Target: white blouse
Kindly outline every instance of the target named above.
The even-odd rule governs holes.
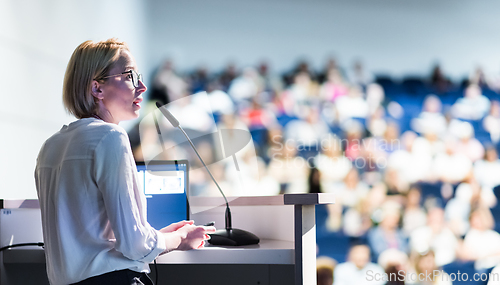
[[[139,272],[149,272],[148,264],[166,249],[163,235],[149,225],[146,219],[146,200],[144,194],[138,189],[136,176],[137,172],[128,137],[124,129],[117,125],[111,124],[92,118],[84,118],[64,127],[45,142],[39,154],[35,171],[36,186],[42,215],[42,223],[48,276],[51,284],[63,284],[74,283],[98,275],[117,270],[128,269]]]

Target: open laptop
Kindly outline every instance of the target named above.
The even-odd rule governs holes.
[[[139,185],[142,189],[147,199],[147,219],[150,225],[157,229],[160,229],[174,222],[189,219],[189,210],[188,197],[189,181],[188,177],[189,167],[187,160],[169,160],[167,161],[152,161],[148,163],[140,162],[136,162],[138,174]]]

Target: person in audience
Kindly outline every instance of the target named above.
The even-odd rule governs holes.
[[[469,227],[469,222],[471,213],[474,209],[482,207],[489,208],[497,201],[491,191],[483,191],[473,175],[473,173],[471,173],[464,182],[460,183],[457,187],[455,197],[448,201],[445,207],[445,216],[451,228],[457,236],[464,236]]]
[[[471,84],[475,84],[479,86],[481,88],[488,88],[488,81],[489,81],[486,77],[486,75],[482,67],[481,66],[477,66],[470,74],[468,79],[468,83]]]
[[[401,206],[398,202],[392,201],[386,201],[382,208],[382,218],[380,224],[376,227],[371,229],[368,233],[368,242],[373,251],[373,256],[376,258],[384,251],[390,248],[394,248],[404,252],[408,252],[408,243],[403,231],[399,227]]]
[[[459,249],[459,241],[447,225],[445,221],[445,214],[443,208],[435,207],[429,210],[427,216],[427,224],[413,230],[410,234],[410,241],[409,243],[411,251],[422,255],[430,251],[434,251],[435,262],[437,266],[442,266],[455,261],[458,249]]]
[[[330,130],[327,124],[321,119],[318,108],[312,106],[310,107],[303,107],[302,116],[304,120],[295,120],[287,124],[284,129],[285,140],[295,142],[299,150],[299,154],[307,159],[312,156],[315,156],[320,150],[322,140],[327,140],[330,135]]]
[[[388,280],[386,285],[402,285],[406,284],[407,273],[410,267],[408,255],[406,253],[396,249],[388,249],[383,252],[380,255],[377,262],[385,271]]]
[[[500,185],[500,175],[497,174],[500,173],[500,162],[496,148],[490,145],[486,149],[484,159],[474,162],[474,175],[481,186],[488,189],[492,191],[494,187]]]
[[[153,91],[149,99],[152,101],[160,101],[163,105],[183,97],[186,93],[189,88],[188,83],[180,76],[176,72],[172,61],[167,59],[163,64],[158,71],[153,80]]]
[[[411,124],[412,129],[418,133],[423,134],[427,133],[430,131],[439,137],[442,137],[446,132],[448,123],[445,117],[442,113],[442,104],[440,98],[433,94],[429,94],[424,100],[422,111],[417,118],[412,119]]]
[[[373,185],[381,181],[383,176],[383,172],[387,164],[387,154],[385,150],[391,148],[393,142],[378,138],[369,136],[364,138],[361,143],[361,150],[359,156],[353,163],[360,171],[363,182],[369,185]]]
[[[362,198],[366,197],[369,191],[369,187],[364,182],[359,180],[359,172],[357,168],[351,168],[341,183],[337,183],[327,189],[325,189],[327,193],[335,193],[338,198],[337,202],[345,207],[354,207],[359,203]]]
[[[492,229],[494,224],[494,220],[488,208],[482,207],[474,210],[470,216],[470,228],[465,235],[462,247],[460,251],[459,258],[463,260],[471,261],[475,262],[474,266],[476,270],[484,271],[485,270],[493,267],[500,263],[500,234]]]
[[[355,245],[350,248],[348,255],[347,262],[338,264],[335,268],[334,273],[334,285],[358,285],[371,284],[369,285],[385,284],[385,281],[382,281],[382,276],[384,273],[384,269],[380,266],[374,263],[370,262],[370,248],[366,245],[362,244],[360,245]]]
[[[337,61],[334,57],[330,55],[327,59],[325,64],[322,70],[318,73],[317,78],[319,83],[321,84],[325,83],[328,79],[328,72],[331,70],[338,70],[340,74],[344,74],[342,68],[338,65]]]
[[[354,120],[350,120],[343,124],[342,128],[345,134],[345,139],[342,140],[345,144],[345,156],[349,159],[355,163],[358,158],[361,158],[361,154],[362,146],[361,142],[364,137],[365,127],[359,122]],[[363,161],[360,162],[362,165]]]
[[[373,137],[380,138],[382,138],[387,130],[388,124],[385,118],[385,110],[382,106],[378,106],[378,107],[375,111],[371,112],[370,111],[370,115],[367,119],[366,126],[367,124],[367,129]]]
[[[372,206],[369,200],[369,195],[360,200],[355,206],[347,208],[344,213],[342,223],[343,233],[350,237],[354,240],[361,240],[372,226],[371,213],[372,215],[371,206]]]
[[[272,157],[278,154],[283,146],[285,142],[283,138],[283,130],[280,124],[273,126],[267,130],[267,137],[265,142],[262,147],[262,152],[263,158],[267,165],[271,161]]]
[[[215,116],[219,116],[225,114],[231,114],[236,111],[236,107],[233,102],[230,96],[224,91],[220,90],[220,86],[217,86],[217,83],[212,81],[208,85],[209,87],[207,91],[208,99],[209,100],[211,109]]]
[[[407,237],[417,228],[424,226],[426,223],[427,216],[425,211],[421,206],[421,192],[420,188],[416,185],[412,185],[409,190],[406,194],[406,201],[403,213],[402,224],[402,228]]]
[[[431,167],[433,163],[432,153],[431,155],[428,148],[423,148],[419,147],[420,137],[415,133],[411,131],[407,131],[401,135],[399,140],[401,145],[400,149],[395,151],[389,155],[387,163],[386,172],[394,171],[398,173],[395,174],[401,185],[405,187],[417,182],[429,180],[432,175],[432,171]]]
[[[415,278],[408,278],[406,284],[417,285],[452,285],[452,280],[448,274],[442,270],[440,268],[435,262],[434,252],[432,250],[422,254],[419,254],[416,258],[414,262],[414,275],[407,275]]]
[[[351,169],[352,167],[352,162],[348,158],[344,156],[340,139],[338,137],[330,135],[321,142],[321,152],[314,159],[314,164],[321,173],[321,183],[322,189],[327,189],[331,187],[333,183],[339,182],[343,180]]]
[[[334,284],[334,271],[337,264],[337,261],[332,258],[325,256],[321,256],[316,259],[316,262],[317,285],[330,285]]]
[[[258,73],[255,69],[251,67],[246,67],[243,71],[241,75],[233,80],[230,85],[228,89],[228,93],[238,106],[247,104],[247,102],[251,100],[251,98],[260,93],[264,89],[260,82]]]
[[[436,64],[433,69],[431,74],[430,81],[431,85],[435,91],[439,94],[443,94],[450,90],[452,86],[452,82],[446,77],[441,68],[439,64]]]
[[[348,91],[347,96],[342,96],[336,99],[335,102],[336,109],[339,117],[339,121],[341,124],[349,119],[355,118],[360,119],[366,120],[369,114],[369,105],[363,97],[363,91],[360,87],[356,86],[351,86]]]
[[[384,182],[380,181],[372,186],[366,198],[368,203],[366,206],[368,211],[376,223],[380,223],[381,219],[377,219],[373,218],[375,212],[382,213],[382,209],[385,202],[390,199],[387,194],[387,186]]]
[[[268,129],[273,128],[278,125],[277,119],[272,111],[266,109],[261,100],[260,96],[257,95],[250,99],[250,104],[248,107],[244,107],[240,109],[240,114],[241,119],[247,126],[252,135],[257,149],[257,153],[261,156],[263,156],[263,152],[265,149],[265,145],[264,145],[267,141],[267,135]]]
[[[347,95],[349,91],[349,86],[344,80],[340,71],[336,68],[328,69],[327,76],[327,80],[321,86],[320,91],[320,97],[325,101],[331,102],[335,102],[339,98]]]
[[[294,82],[286,91],[288,95],[293,101],[296,108],[294,110],[296,115],[300,116],[300,107],[307,104],[311,101],[317,100],[318,96],[319,88],[316,82],[312,80],[309,74],[305,72],[298,72],[294,77]]]
[[[484,119],[482,123],[483,125],[484,130],[488,132],[490,136],[491,142],[496,145],[500,142],[500,102],[496,100],[491,101],[491,105],[489,113]]]
[[[222,88],[222,91],[227,92],[231,83],[234,79],[238,77],[239,73],[236,66],[234,62],[228,62],[225,67],[223,71],[219,74],[218,79],[219,82]]]
[[[176,119],[180,122],[182,122],[182,126],[189,135],[191,131],[197,133],[197,136],[207,134],[215,130],[215,123],[209,101],[210,97],[206,97],[206,93],[202,92],[190,96],[186,96],[168,104],[167,107],[170,112],[175,115]],[[196,113],[196,117],[192,115]]]
[[[445,153],[446,147],[445,143],[443,141],[439,136],[438,131],[430,127],[422,130],[421,136],[415,139],[414,145],[412,150],[419,155],[429,156],[433,158],[440,154]],[[427,177],[422,180],[429,180]]]
[[[316,81],[317,75],[316,77],[316,72],[311,68],[309,63],[307,59],[303,58],[297,62],[297,63],[293,70],[287,75],[286,74],[287,80],[287,84],[289,85],[293,84],[293,82],[294,76],[300,73],[304,73],[308,75],[308,76],[311,80]]]
[[[323,192],[320,181],[321,177],[321,173],[315,166],[311,165],[309,174],[308,179],[308,193],[323,193]]]
[[[457,141],[453,138],[447,138],[444,143],[445,143],[446,153],[438,153],[435,157],[432,163],[431,169],[433,174],[436,179],[453,184],[459,183],[465,180],[472,170],[472,162],[469,157],[465,154],[457,151]]]
[[[272,156],[268,167],[270,175],[280,183],[280,193],[306,193],[307,191],[309,168],[307,161],[303,158],[297,155],[297,149],[295,143],[292,141],[284,141],[279,147]]]
[[[404,197],[407,193],[409,189],[411,184],[409,183],[402,177],[400,172],[393,168],[387,168],[384,177],[384,181],[387,186],[387,195],[392,197],[397,200],[401,203],[403,203]]]
[[[387,200],[387,188],[384,183],[378,183],[371,188],[366,196],[359,200],[359,202],[353,207],[348,207],[346,208],[342,218],[342,224],[343,232],[354,240],[364,240],[368,232],[373,225],[374,222],[378,224],[381,220],[379,218],[383,203]],[[338,207],[341,214],[342,212],[342,207]]]
[[[373,82],[374,80],[374,76],[366,70],[364,66],[362,60],[358,59],[353,62],[352,67],[348,72],[347,76],[349,80],[349,82],[353,85],[361,87],[364,90],[366,90],[367,86]]]
[[[464,97],[458,99],[452,107],[452,113],[455,118],[463,119],[468,120],[479,120],[486,116],[490,108],[490,102],[488,98],[481,93],[481,88],[476,84],[471,84],[464,90]]]
[[[473,162],[483,158],[484,156],[484,148],[482,144],[474,137],[474,130],[471,124],[467,122],[462,122],[461,130],[457,132],[458,140],[456,146],[456,152],[464,154]]]
[[[263,86],[263,92],[269,92],[274,90],[275,89],[282,89],[282,87],[281,82],[276,82],[275,78],[271,77],[271,75],[269,69],[269,64],[267,61],[263,60],[258,64],[257,69],[261,81]]]
[[[369,113],[372,114],[378,109],[381,107],[383,108],[383,104],[385,99],[385,92],[382,86],[376,83],[372,83],[367,86],[366,91],[366,101],[369,107]]]

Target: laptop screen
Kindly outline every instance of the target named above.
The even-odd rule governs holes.
[[[189,219],[188,192],[188,176],[189,168],[187,160],[173,160],[169,161],[152,161],[147,164],[143,162],[136,162],[137,166],[139,185],[142,189],[146,197],[147,203],[147,219],[150,225],[156,229],[160,229],[174,222]]]

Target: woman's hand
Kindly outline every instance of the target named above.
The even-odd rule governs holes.
[[[181,242],[177,248],[177,250],[184,250],[197,249],[203,247],[205,240],[211,239],[208,234],[216,231],[215,227],[211,226],[197,226],[188,224],[179,229],[175,232],[179,234],[181,238]]]
[[[176,231],[186,225],[193,225],[194,223],[195,222],[191,220],[189,221],[184,220],[179,222],[173,223],[159,230],[160,232],[164,233],[168,233]]]
[[[167,249],[164,253],[174,250],[185,250],[196,249],[200,248],[204,246],[206,240],[210,239],[209,233],[215,232],[215,227],[211,226],[196,226],[193,221],[182,221],[177,223],[172,224],[160,230],[164,234],[165,238],[166,247]]]

